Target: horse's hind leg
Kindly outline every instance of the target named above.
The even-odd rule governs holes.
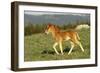
[[[79,45],[82,51],[83,53],[84,51],[83,47],[81,43],[81,42],[77,41],[76,43]]]
[[[77,43],[80,47],[82,51],[83,53],[84,51],[83,47],[81,43],[77,38],[76,36],[75,39],[76,45]],[[78,37],[79,37],[79,36],[78,35]]]
[[[59,54],[56,48],[57,44],[58,45],[57,41],[53,46],[54,50],[55,50],[56,54]]]
[[[69,42],[71,43],[71,48],[69,52],[68,51],[68,55],[71,53],[75,45],[73,42]]]

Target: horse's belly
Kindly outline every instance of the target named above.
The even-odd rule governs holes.
[[[66,41],[70,40],[70,37],[68,35],[65,39]]]

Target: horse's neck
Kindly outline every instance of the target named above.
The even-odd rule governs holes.
[[[60,31],[58,28],[53,31],[52,30],[52,35],[55,39],[57,35],[57,34],[61,32]]]

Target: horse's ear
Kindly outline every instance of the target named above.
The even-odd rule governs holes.
[[[48,23],[48,26],[52,26],[52,24],[50,23]]]

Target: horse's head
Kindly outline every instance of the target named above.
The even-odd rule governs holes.
[[[51,32],[52,32],[54,25],[49,23],[48,25],[47,23],[47,26],[45,30],[45,33],[48,34]]]

